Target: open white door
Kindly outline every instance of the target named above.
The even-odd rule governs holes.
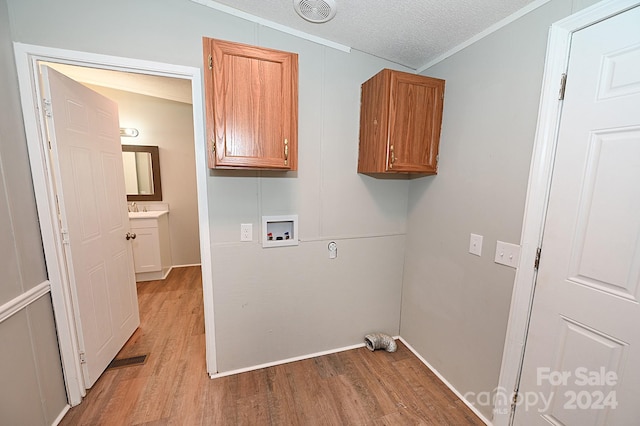
[[[514,423],[518,425],[637,425],[640,419],[640,240],[640,6],[573,33],[565,94],[539,268]]]
[[[60,224],[65,252],[67,271],[74,298],[74,308],[79,332],[78,341],[84,358],[83,369],[85,387],[90,388],[140,324],[131,244],[127,237],[129,229],[117,106],[114,102],[49,68],[41,66],[43,102],[58,203]]]

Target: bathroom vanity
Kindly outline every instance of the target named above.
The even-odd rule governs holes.
[[[145,212],[129,212],[129,216],[131,233],[136,235],[132,240],[133,252],[136,277],[136,281],[143,281],[160,280],[165,279],[172,267],[169,234],[168,211],[147,211]]]

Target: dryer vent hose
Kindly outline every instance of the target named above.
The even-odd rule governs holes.
[[[397,345],[395,341],[391,336],[381,333],[375,333],[366,335],[364,339],[366,347],[370,350],[373,351],[377,349],[384,349],[388,352],[395,352],[397,349]]]

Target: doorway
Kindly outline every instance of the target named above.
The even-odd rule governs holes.
[[[519,390],[532,403],[516,408],[515,424],[544,424],[548,423],[591,425],[610,424],[632,424],[640,415],[635,401],[640,390],[640,371],[632,360],[640,357],[640,333],[636,326],[640,320],[640,191],[636,183],[640,181],[640,62],[640,34],[637,30],[640,14],[639,6],[575,32],[572,36],[564,99],[543,236],[542,257],[539,266]],[[535,405],[533,395],[544,395],[548,401]]]
[[[640,5],[637,0],[616,0],[608,2],[602,2],[553,24],[550,31],[536,136],[532,161],[522,235],[521,267],[517,271],[510,313],[493,421],[496,426],[512,424],[514,414],[525,398],[514,398],[519,395],[522,364],[524,357],[534,292],[538,275],[538,268],[547,213],[563,102],[561,92],[564,79],[563,74],[567,73],[573,36],[576,32],[608,19]]]
[[[42,237],[51,290],[63,371],[69,404],[73,406],[79,404],[86,392],[83,384],[81,364],[78,347],[78,330],[72,306],[72,289],[66,276],[60,226],[57,219],[55,194],[53,190],[50,161],[47,154],[47,143],[37,100],[42,98],[38,75],[38,62],[58,63],[92,68],[189,80],[191,84],[191,94],[193,101],[193,118],[198,214],[205,320],[207,372],[211,375],[217,372],[216,361],[213,307],[213,294],[207,189],[206,143],[204,133],[201,73],[199,68],[188,67],[133,59],[108,56],[15,43],[14,46],[28,147]]]
[[[195,157],[193,137],[193,113],[191,84],[189,80],[161,76],[75,66],[56,63],[44,63],[49,67],[115,102],[118,106],[120,129],[120,141],[123,147],[124,177],[130,213],[141,212],[169,211],[168,215],[162,215],[160,220],[167,222],[168,238],[159,239],[145,221],[146,215],[140,214],[142,222],[136,219],[132,225],[138,237],[133,242],[136,265],[136,281],[149,281],[165,278],[172,267],[200,265]],[[156,244],[160,239],[163,244]]]

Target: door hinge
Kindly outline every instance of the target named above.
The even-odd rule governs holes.
[[[83,351],[79,352],[79,357],[81,365],[82,364],[86,364],[86,361],[85,352],[81,352]]]
[[[536,252],[536,256],[534,264],[534,269],[537,270],[538,270],[540,262],[541,252],[541,248],[539,247]]]
[[[62,229],[61,232],[62,239],[62,243],[65,245],[69,245],[70,243],[68,230],[64,229]]]
[[[51,101],[49,99],[43,98],[43,106],[44,112],[46,117],[52,117],[51,105]]]
[[[519,395],[517,390],[516,389],[513,393],[513,394],[510,406],[510,410],[512,414],[512,416],[516,409],[517,408]]]
[[[561,77],[560,87],[559,91],[559,95],[558,99],[560,100],[564,100],[566,85],[567,74],[565,73],[563,73]]]
[[[212,70],[213,64],[212,55],[209,55],[208,58],[208,66],[210,70]]]

